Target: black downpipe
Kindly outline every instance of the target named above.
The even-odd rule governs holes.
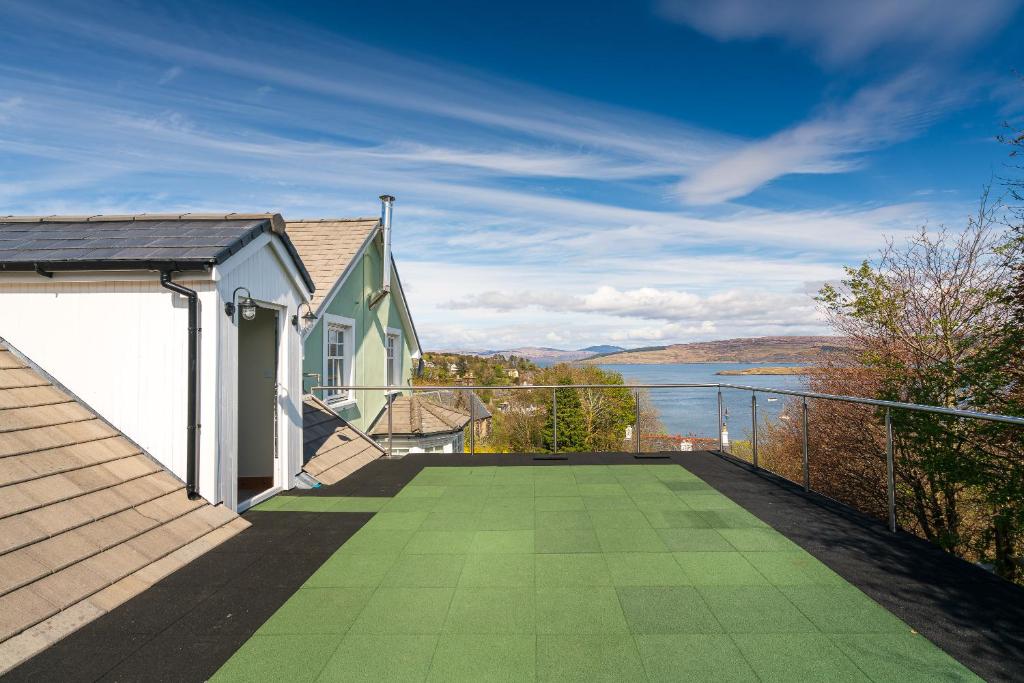
[[[197,466],[199,453],[198,436],[199,429],[198,416],[198,385],[199,379],[198,370],[199,332],[198,297],[197,292],[171,281],[171,271],[165,271],[160,273],[160,283],[162,287],[185,296],[188,300],[188,385],[187,430],[188,434],[187,449],[187,469],[186,488],[189,499],[199,499],[197,488]]]

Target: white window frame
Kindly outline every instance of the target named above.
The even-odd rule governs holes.
[[[403,362],[404,355],[403,350],[403,337],[401,329],[393,328],[386,328],[385,333],[385,361],[386,365],[385,372],[385,383],[390,385],[393,383],[386,381],[391,369],[391,362],[394,363],[395,386],[402,384]],[[387,359],[388,342],[391,337],[395,339],[394,355],[393,359]]]
[[[323,316],[322,340],[323,362],[323,381],[326,386],[330,384],[328,369],[329,332],[332,326],[339,326],[345,328],[343,340],[345,351],[342,372],[345,385],[354,385],[356,381],[355,369],[356,343],[356,323],[354,319],[328,313]],[[350,390],[347,395],[326,393],[324,399],[327,404],[334,408],[343,408],[356,404],[356,392]]]

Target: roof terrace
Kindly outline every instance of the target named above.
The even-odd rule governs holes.
[[[813,460],[819,453],[806,441],[807,467],[788,478],[764,469],[780,461],[771,439],[734,441],[732,451],[652,452],[640,440],[626,452],[517,454],[418,454],[374,460],[335,484],[277,496],[245,513],[253,526],[14,670],[11,679],[134,680],[162,675],[178,680],[616,680],[864,680],[1013,680],[1024,666],[1024,590],[903,530],[891,531],[885,508],[860,512],[814,489],[826,480]],[[911,407],[868,403],[870,410],[894,411]],[[795,393],[798,401],[839,399]],[[466,449],[477,449],[470,429]],[[801,429],[813,441],[813,427]]]

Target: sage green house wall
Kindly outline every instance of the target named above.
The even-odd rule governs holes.
[[[414,368],[412,354],[416,347],[415,334],[404,321],[399,309],[401,292],[394,270],[392,272],[391,293],[371,310],[367,304],[381,285],[382,253],[378,237],[352,266],[341,288],[322,312],[354,320],[354,384],[381,386],[387,385],[386,348],[386,335],[389,328],[401,330],[401,371],[399,384],[411,387]],[[386,398],[383,391],[357,391],[353,404],[332,404],[340,415],[358,429],[368,431],[385,406]],[[304,373],[317,373],[325,384],[327,379],[324,365],[325,337],[325,314],[321,316],[305,339],[303,366]],[[306,377],[304,384],[306,390],[315,385],[315,378]],[[346,348],[346,354],[353,353]]]

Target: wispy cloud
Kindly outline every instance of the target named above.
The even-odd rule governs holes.
[[[881,51],[919,57],[945,54],[968,46],[999,28],[1020,5],[1019,0],[864,0],[778,0],[768,3],[758,0],[661,0],[658,5],[661,15],[724,41],[778,38],[798,47],[810,48],[823,63],[832,66],[846,65]]]

